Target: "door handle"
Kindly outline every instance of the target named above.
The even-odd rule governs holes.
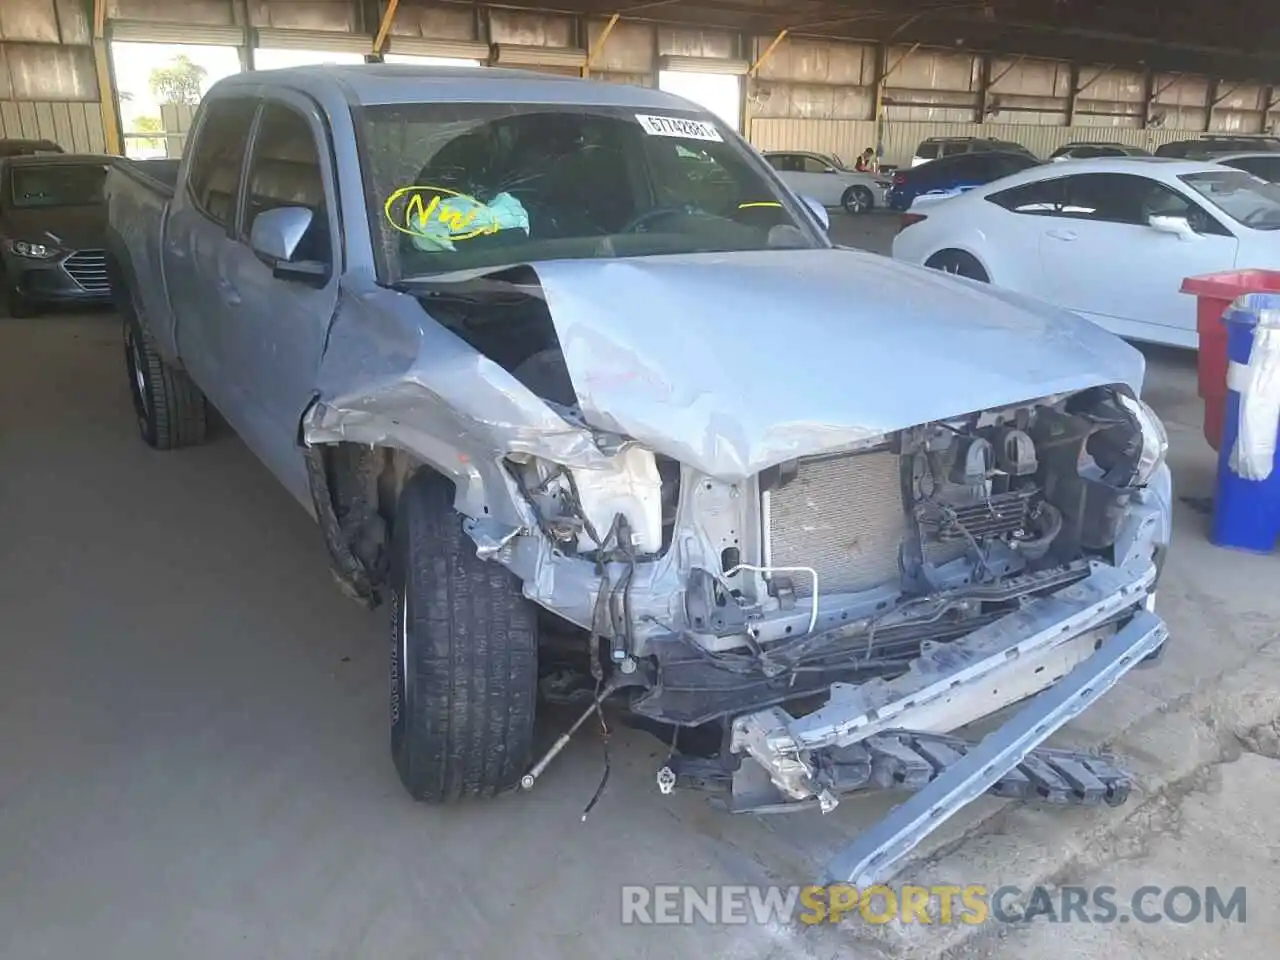
[[[1074,231],[1066,229],[1052,229],[1047,231],[1047,236],[1062,241],[1074,241],[1078,239],[1078,234]]]

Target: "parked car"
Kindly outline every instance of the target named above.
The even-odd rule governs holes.
[[[1280,183],[1280,151],[1275,152],[1245,152],[1214,156],[1212,161],[1218,164],[1242,170],[1269,182]]]
[[[911,161],[911,166],[916,167],[941,158],[977,152],[990,152],[1021,153],[1034,159],[1035,155],[1024,146],[1016,142],[984,137],[936,137],[925,139],[919,144]]]
[[[1103,157],[1149,156],[1150,152],[1143,148],[1114,142],[1081,142],[1068,143],[1054,151],[1048,159],[1053,162],[1070,159],[1091,159]]]
[[[105,269],[105,211],[103,185],[112,158],[100,155],[52,154],[15,156],[0,160],[0,254],[8,315],[15,317],[28,316],[51,304],[90,304],[110,301],[110,288]]]
[[[1073,311],[1118,334],[1132,339],[1196,348],[1195,299],[1179,293],[1184,277],[1237,268],[1264,267],[1280,263],[1280,190],[1245,173],[1210,163],[1136,158],[1062,162],[1027,171],[916,213],[894,240],[892,256],[1034,296]]]
[[[1210,160],[1222,155],[1245,152],[1280,151],[1280,138],[1267,135],[1228,135],[1206,134],[1197,138],[1175,141],[1158,146],[1153,153],[1157,157],[1200,160]]]
[[[390,752],[413,797],[443,802],[534,785],[554,751],[531,766],[540,656],[546,697],[588,700],[584,722],[606,697],[649,723],[721,726],[718,756],[673,754],[656,772],[658,788],[736,785],[735,809],[835,802],[870,783],[870,766],[845,761],[885,729],[946,730],[1053,687],[994,735],[1009,748],[961,756],[932,783],[938,812],[920,829],[866,834],[877,868],[892,863],[965,802],[1017,770],[1025,754],[1161,645],[1168,633],[1150,603],[1169,529],[1172,497],[1160,421],[1138,398],[1144,361],[1125,343],[1065,311],[834,244],[745,141],[707,111],[661,91],[501,71],[367,65],[300,68],[222,78],[202,101],[173,186],[125,162],[108,174],[111,265],[121,293],[127,370],[142,439],[161,450],[202,442],[211,403],[319,524],[339,582],[363,602],[389,601]],[[692,182],[682,164],[692,158],[718,171]],[[1122,801],[1127,784],[1111,779],[1101,795]],[[885,733],[898,758],[913,748]],[[1064,778],[1053,796],[1077,796]]]
[[[1039,165],[1040,161],[1024,152],[993,152],[969,153],[947,157],[913,168],[896,172],[888,194],[888,206],[892,209],[902,211],[908,210],[919,194],[966,190]]]
[[[54,154],[60,154],[64,152],[63,148],[53,141],[40,139],[0,138],[0,160],[9,157]]]
[[[841,207],[848,213],[859,213],[886,206],[886,195],[891,182],[886,176],[848,169],[835,155],[793,151],[771,151],[764,154],[766,161],[778,172],[779,178],[798,194],[810,197],[827,207]]]

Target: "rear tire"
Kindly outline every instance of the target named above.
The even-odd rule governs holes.
[[[537,685],[537,608],[523,597],[518,579],[498,563],[480,559],[453,506],[454,484],[427,469],[411,476],[399,498],[392,541],[391,718],[391,753],[402,783],[414,799],[442,803],[491,796],[516,786],[529,764],[532,749]]]
[[[844,191],[841,200],[841,206],[847,213],[854,214],[868,212],[874,208],[874,197],[871,191],[863,186],[852,186]]]
[[[164,361],[135,320],[126,317],[123,326],[125,356],[135,412],[140,433],[144,442],[155,449],[168,450],[200,444],[206,440],[208,418],[206,401],[202,393],[186,373]]]
[[[926,261],[925,266],[945,272],[950,274],[985,283],[991,282],[989,276],[979,261],[969,253],[959,250],[944,250],[935,254]]]

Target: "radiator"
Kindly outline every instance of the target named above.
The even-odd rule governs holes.
[[[801,460],[793,480],[767,494],[769,561],[772,566],[805,566],[817,569],[820,593],[825,595],[862,590],[900,580],[899,551],[907,529],[902,500],[899,455],[886,451]],[[797,597],[812,595],[810,579],[806,574],[790,575]]]

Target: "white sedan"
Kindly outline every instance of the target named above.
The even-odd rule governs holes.
[[[1143,158],[1069,160],[1034,168],[908,212],[893,245],[893,257],[1011,289],[1067,308],[1128,339],[1196,348],[1196,299],[1179,291],[1184,277],[1244,268],[1280,268],[1280,188],[1243,172],[1211,163]]]
[[[827,207],[841,207],[851,213],[859,213],[887,205],[886,195],[892,181],[884,175],[850,170],[836,156],[802,151],[771,151],[764,154],[765,159],[778,173],[780,178],[795,194],[809,197]]]

